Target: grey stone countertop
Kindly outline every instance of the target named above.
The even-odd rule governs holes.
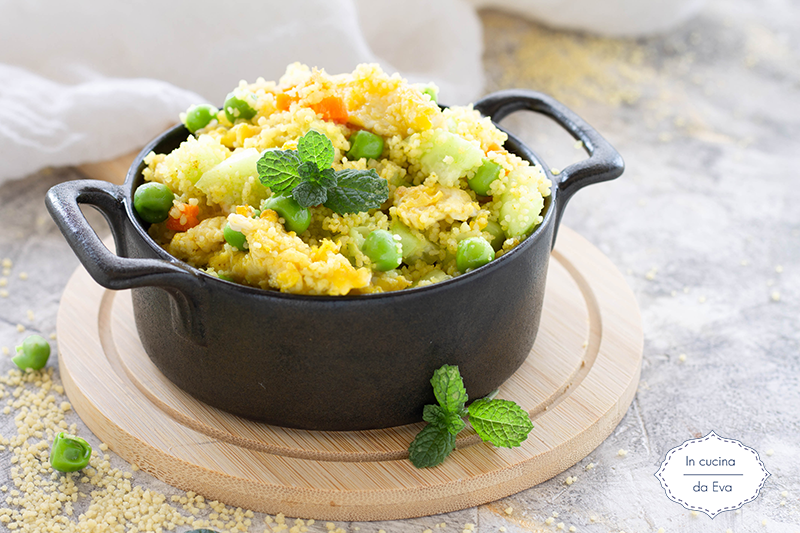
[[[545,531],[612,532],[800,532],[800,187],[800,4],[786,1],[755,2],[713,1],[698,16],[667,35],[635,40],[611,40],[551,31],[516,17],[484,11],[488,90],[523,86],[548,92],[567,103],[610,140],[625,157],[627,169],[622,179],[581,190],[570,203],[564,222],[602,249],[626,277],[641,307],[645,339],[641,382],[632,406],[611,436],[582,461],[547,482],[494,503],[445,515],[389,522],[300,524],[297,531],[423,532],[427,530],[506,532]],[[61,168],[44,171],[0,186],[0,259],[6,258],[0,290],[0,346],[12,350],[29,332],[52,335],[61,292],[78,262],[46,212],[42,201],[47,188],[61,181],[83,177],[76,169]],[[653,475],[669,449],[712,430],[757,449],[771,475],[757,499],[736,512],[725,512],[713,520],[669,501]],[[558,169],[583,156],[568,136],[543,119],[521,112],[504,122]],[[0,530],[27,530],[14,522],[22,518],[24,489],[36,479],[20,480],[19,460],[8,443],[0,452]],[[140,471],[132,471],[131,484],[166,495],[168,503],[187,515],[178,499],[186,495]],[[14,407],[0,414],[0,435],[11,440],[22,418]],[[102,496],[99,492],[76,501],[74,514],[62,520],[73,523]],[[249,531],[282,530],[274,521],[268,528],[264,514],[248,515]],[[97,448],[99,444],[72,410],[63,415]],[[110,466],[130,473],[132,467],[108,450]],[[0,377],[14,367],[9,356],[0,357]],[[14,387],[6,386],[0,409],[13,402]],[[92,213],[94,227],[105,228],[100,216]],[[99,489],[86,483],[79,488],[87,494]],[[43,530],[55,530],[56,512]],[[85,515],[81,531],[91,531]],[[68,399],[56,393],[56,406]],[[193,529],[181,524],[174,531]],[[208,518],[208,508],[197,515]]]

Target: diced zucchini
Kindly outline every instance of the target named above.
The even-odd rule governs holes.
[[[509,238],[526,236],[539,222],[540,216],[544,201],[538,189],[538,184],[523,173],[513,171],[509,174],[506,188],[501,197],[501,205],[499,215],[500,224]]]
[[[422,171],[428,174],[435,173],[440,184],[450,187],[456,186],[458,179],[465,174],[481,165],[484,155],[481,149],[459,136],[446,131],[438,131],[431,140],[421,146],[423,153],[420,159]]]
[[[506,238],[501,226],[496,221],[489,220],[484,230],[492,235],[492,238],[490,242],[494,250],[497,251],[501,248]]]
[[[390,232],[400,237],[402,246],[402,254],[404,262],[420,258],[422,254],[431,249],[432,245],[429,241],[418,232],[416,232],[405,225],[399,219],[394,219],[390,224]]]
[[[244,187],[251,178],[255,177],[252,187],[265,196],[267,192],[265,187],[258,181],[256,164],[261,154],[254,148],[249,148],[235,153],[203,174],[201,178],[195,183],[196,187],[206,194],[210,201],[225,206],[231,206],[241,203]]]

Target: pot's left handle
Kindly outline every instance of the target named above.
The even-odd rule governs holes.
[[[180,263],[157,259],[124,257],[111,252],[102,242],[79,208],[79,204],[91,205],[100,211],[110,226],[118,250],[125,250],[123,234],[126,222],[123,190],[119,186],[100,180],[75,180],[56,185],[48,191],[45,202],[49,212],[75,254],[95,281],[102,286],[114,290],[119,290],[150,286],[163,288],[169,291],[177,308],[172,316],[181,322],[189,337],[200,344],[205,343],[205,332],[200,318],[202,314],[201,304],[206,292],[203,282],[186,266]]]

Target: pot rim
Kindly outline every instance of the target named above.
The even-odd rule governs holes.
[[[547,234],[547,227],[552,224],[555,217],[559,184],[541,158],[516,137],[492,120],[493,125],[509,136],[504,145],[509,151],[533,165],[539,165],[551,184],[550,195],[544,198],[544,217],[531,234],[526,237],[515,247],[498,258],[476,269],[446,280],[421,287],[412,287],[400,290],[369,294],[341,295],[312,295],[288,293],[270,289],[263,289],[225,280],[207,273],[171,255],[154,240],[145,229],[133,208],[132,195],[134,182],[139,178],[144,167],[144,158],[168,137],[176,135],[179,131],[184,130],[187,138],[193,134],[182,124],[177,124],[159,135],[139,152],[129,168],[123,187],[125,211],[129,221],[139,236],[160,258],[170,262],[177,262],[204,281],[221,282],[220,288],[226,288],[257,297],[326,302],[383,300],[389,298],[400,299],[457,287],[462,283],[481,275],[489,275],[521,254],[543,235]]]

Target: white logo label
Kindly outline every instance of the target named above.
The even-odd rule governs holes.
[[[735,440],[720,437],[712,430],[707,436],[697,439],[689,440],[668,452],[664,461],[655,475],[659,480],[668,497],[688,509],[704,512],[713,518],[721,512],[735,510],[755,499],[770,473],[765,468],[756,451]]]

